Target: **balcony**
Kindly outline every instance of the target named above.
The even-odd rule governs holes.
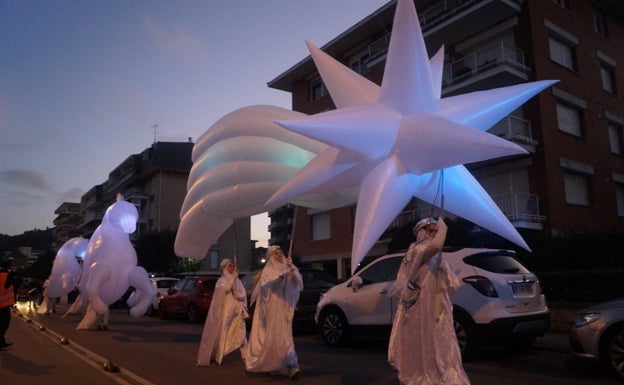
[[[532,138],[531,122],[512,116],[508,116],[488,130],[489,133],[501,137],[518,144],[531,153],[535,153],[535,148],[538,144],[538,142]]]
[[[546,217],[540,214],[539,200],[539,196],[535,194],[523,193],[506,193],[492,196],[492,198],[513,225],[518,228],[524,228],[542,230]]]
[[[89,211],[85,213],[82,223],[77,227],[81,228],[84,227],[90,223],[95,222],[96,222],[98,226],[101,222],[103,218],[104,212]]]
[[[449,63],[444,66],[442,84],[444,96],[512,85],[528,81],[530,69],[525,65],[524,52],[509,43],[499,41],[473,52],[464,53],[464,56]]]
[[[443,45],[452,45],[468,36],[476,35],[483,30],[507,20],[521,12],[522,0],[443,0],[421,9],[418,4],[424,2],[416,0],[416,4],[422,31],[428,46],[430,50],[436,51]],[[457,33],[460,24],[461,33]]]
[[[539,197],[535,194],[511,192],[492,196],[493,200],[513,225],[517,228],[524,228],[542,230],[546,217],[540,214],[539,205]],[[437,216],[441,210],[423,202],[426,206],[400,213],[390,225],[389,228],[394,228],[414,223],[422,218],[430,216]]]

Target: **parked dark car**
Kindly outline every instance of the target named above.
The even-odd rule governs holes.
[[[166,297],[163,297],[159,303],[159,315],[161,318],[174,317],[183,317],[192,323],[198,322],[205,318],[208,312],[212,300],[218,276],[191,276],[183,278],[176,284],[170,288]]]
[[[311,328],[315,328],[314,317],[316,306],[321,296],[336,284],[336,279],[324,270],[315,268],[298,268],[303,278],[304,287],[300,294],[299,300],[295,309],[293,321],[293,326],[300,329]],[[254,277],[262,271],[259,269],[246,274],[241,280],[246,289],[249,301],[253,290]],[[250,323],[253,316],[253,306],[249,308],[250,318]]]

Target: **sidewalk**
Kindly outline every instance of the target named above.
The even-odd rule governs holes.
[[[108,385],[123,384],[110,373],[104,370],[102,365],[80,356],[70,345],[63,345],[52,332],[41,330],[39,325],[21,316],[17,310],[13,308],[10,326],[5,336],[7,341],[14,344],[0,351],[0,376],[2,384],[31,385],[66,385],[70,382],[72,385],[89,384]]]

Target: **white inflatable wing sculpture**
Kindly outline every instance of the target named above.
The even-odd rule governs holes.
[[[275,124],[275,120],[298,118],[306,115],[274,106],[258,105],[241,108],[225,116],[218,121],[200,137],[194,146],[192,156],[193,164],[187,184],[187,193],[181,211],[181,222],[175,242],[175,251],[178,256],[196,259],[203,259],[210,247],[237,218],[250,216],[274,209],[279,204],[266,204],[267,200],[300,169],[328,146],[284,129]],[[310,206],[330,204],[330,200],[311,195],[308,200],[301,196],[296,203]],[[341,192],[330,196],[337,202],[343,200]]]
[[[330,146],[298,173],[270,199],[269,203],[286,202],[302,194],[359,189],[353,245],[352,272],[382,233],[414,195],[437,205],[431,197],[430,185],[423,182],[434,178],[441,169],[450,170],[444,173],[445,208],[528,249],[527,245],[513,226],[462,164],[505,156],[527,154],[523,148],[505,140],[484,132],[530,98],[555,81],[541,81],[440,99],[443,55],[441,50],[429,61],[414,5],[411,0],[398,0],[382,85],[380,89],[308,43],[312,57],[338,109],[307,117],[276,122],[284,127]],[[462,209],[466,196],[470,196],[472,210]],[[462,197],[459,202],[450,202],[456,197]],[[452,183],[462,179],[464,184]]]

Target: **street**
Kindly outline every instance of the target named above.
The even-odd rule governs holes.
[[[61,317],[67,307],[57,306],[57,314],[39,315],[20,303],[18,312],[14,310],[11,327],[6,337],[15,345],[0,353],[0,366],[4,383],[37,384],[45,377],[47,385],[66,384],[87,384],[156,385],[197,384],[201,383],[245,385],[289,381],[284,377],[268,375],[246,374],[238,352],[227,356],[221,366],[197,367],[195,362],[203,324],[190,324],[183,320],[149,317],[131,318],[125,309],[115,309],[111,311],[110,327],[109,331],[75,331],[79,318],[78,314]],[[496,349],[486,351],[478,358],[465,364],[466,371],[473,385],[527,384],[546,385],[599,385],[618,384],[599,365],[576,360],[565,348],[549,346],[539,339],[535,347],[524,353],[514,353]],[[302,372],[298,383],[304,384],[343,385],[347,384],[398,385],[395,371],[386,362],[386,341],[358,341],[345,348],[332,348],[325,346],[318,333],[296,333],[295,341]],[[104,362],[109,362],[109,368],[120,367],[119,371],[105,371]],[[24,343],[31,344],[36,351],[25,350]],[[65,382],[50,381],[53,374]],[[67,368],[58,371],[60,365]]]

